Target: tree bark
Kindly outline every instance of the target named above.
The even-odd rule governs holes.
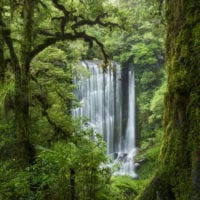
[[[200,38],[199,40],[200,32],[200,0],[192,0],[188,1],[184,0],[166,0],[165,5],[166,11],[167,27],[166,50],[166,64],[168,76],[167,93],[165,97],[164,131],[163,144],[160,156],[159,167],[154,178],[144,192],[138,199],[143,200],[153,200],[157,199],[170,200],[195,200],[200,199],[200,134],[200,74]]]
[[[70,200],[76,200],[76,193],[75,190],[76,192],[75,187],[75,173],[74,169],[70,168]]]
[[[5,67],[4,52],[4,43],[2,39],[2,37],[0,34],[0,83],[4,83],[5,77]]]
[[[30,141],[30,123],[29,108],[30,98],[29,100],[30,92],[29,86],[30,82],[30,72],[29,68],[30,68],[28,60],[30,53],[32,49],[33,37],[32,38],[33,32],[34,7],[35,1],[33,0],[24,0],[23,15],[24,27],[23,34],[23,38],[21,46],[20,68],[20,72],[15,69],[15,117],[17,141],[17,154],[20,167],[24,167],[34,162],[34,154],[35,156],[34,148]]]
[[[5,66],[4,51],[4,43],[2,31],[0,28],[0,84],[4,83],[5,75]],[[1,6],[0,9],[0,21],[2,21],[2,17]]]

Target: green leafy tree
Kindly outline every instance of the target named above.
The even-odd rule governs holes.
[[[96,142],[91,140],[91,131],[81,132],[80,122],[71,118],[71,108],[78,105],[73,94],[74,87],[72,80],[79,72],[80,59],[87,54],[88,48],[85,42],[91,47],[95,44],[99,47],[103,58],[107,62],[108,57],[98,35],[93,34],[90,27],[100,28],[109,28],[118,26],[116,22],[111,22],[114,14],[110,14],[111,6],[105,1],[69,1],[59,0],[44,1],[40,0],[6,1],[0,3],[0,36],[1,40],[0,49],[1,69],[3,69],[3,75],[0,93],[1,99],[1,110],[0,121],[1,140],[0,147],[1,152],[0,189],[0,198],[7,199],[72,199],[97,199],[101,198],[108,199],[110,191],[110,171],[106,168],[101,168],[100,164],[106,162],[104,142],[99,137]]]
[[[19,199],[17,198],[26,199],[77,199],[85,200],[83,199],[110,199],[111,195],[110,180],[110,169],[106,166],[107,160],[105,153],[106,144],[98,134],[95,141],[90,140],[90,137],[93,137],[93,131],[85,129],[85,130],[77,132],[76,136],[71,141],[65,142],[58,142],[50,148],[45,148],[42,146],[38,146],[39,154],[37,158],[36,163],[25,170],[20,172],[16,176],[12,170],[6,171],[8,167],[9,163],[5,163],[1,168],[0,174],[3,173],[8,180],[2,180],[0,190],[2,199]]]
[[[36,76],[34,78],[31,72],[33,69],[32,65],[35,58],[44,50],[48,47],[55,44],[60,41],[70,41],[83,40],[87,42],[91,45],[95,42],[100,48],[106,60],[107,58],[103,45],[97,38],[89,34],[87,31],[88,26],[96,26],[109,27],[117,25],[109,21],[109,13],[104,8],[104,1],[98,1],[98,4],[94,1],[62,1],[54,0],[46,2],[33,0],[23,0],[25,1],[13,2],[12,0],[10,6],[5,0],[1,5],[1,13],[0,20],[1,36],[9,52],[9,59],[13,70],[15,90],[14,91],[14,107],[15,133],[17,140],[17,159],[19,162],[19,166],[23,168],[29,164],[34,162],[35,150],[30,138],[31,138],[31,131],[30,127],[31,123],[30,107],[31,103],[32,89],[30,83],[33,78],[37,83]],[[67,135],[66,131],[61,128],[55,120],[50,119],[47,110],[47,103],[45,99],[45,91],[43,91],[43,99],[38,99],[42,105],[43,114],[45,115],[49,123],[61,132],[63,132]]]
[[[151,110],[150,108],[151,100],[155,92],[160,86],[162,83],[164,75],[164,37],[164,27],[161,23],[161,18],[159,14],[159,3],[155,1],[136,0],[132,1],[115,1],[115,4],[120,7],[120,11],[118,14],[118,19],[123,25],[124,30],[114,30],[110,33],[102,32],[104,33],[97,33],[101,36],[107,50],[112,59],[121,63],[122,67],[127,65],[127,63],[132,63],[134,69],[136,85],[137,115],[137,129],[138,145],[142,144],[142,140],[146,140],[150,137],[155,137],[155,133],[153,131],[154,125],[157,126],[153,122],[149,123],[149,118],[151,115]],[[94,52],[92,56],[98,57]],[[110,40],[110,35],[112,36]]]

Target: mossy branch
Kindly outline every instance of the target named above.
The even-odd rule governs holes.
[[[72,28],[78,28],[85,25],[93,26],[94,25],[100,25],[104,27],[119,27],[119,24],[110,22],[102,22],[102,19],[106,17],[107,15],[108,17],[108,13],[102,13],[102,14],[97,16],[95,20],[83,19],[79,21],[72,26]]]
[[[82,39],[89,43],[90,47],[94,46],[93,45],[93,43],[96,43],[100,48],[104,57],[106,65],[108,62],[108,56],[104,48],[104,46],[96,37],[89,35],[84,32],[76,32],[72,33],[63,33],[65,34],[59,33],[57,33],[53,36],[50,32],[49,35],[52,35],[52,37],[49,37],[45,39],[43,43],[36,46],[30,54],[28,59],[26,60],[30,63],[26,63],[29,65],[33,58],[36,56],[46,48],[49,46],[54,44],[59,41],[66,40],[74,41],[80,39]],[[48,33],[46,30],[45,34],[49,34]]]
[[[48,109],[50,106],[47,102],[47,95],[41,95],[39,94],[34,96],[36,98],[40,104],[42,108],[42,112],[43,116],[45,116],[48,122],[53,128],[55,132],[55,134],[59,133],[63,134],[64,138],[65,137],[70,135],[70,133],[62,129],[62,127],[60,127],[54,120],[53,121],[49,115],[48,110]],[[38,82],[37,78],[32,75],[31,74],[31,79],[38,85],[41,91],[41,93],[45,93],[44,91],[44,87]]]
[[[63,5],[58,3],[58,0],[52,0],[53,3],[55,7],[63,13],[63,15],[64,16],[60,17],[61,21],[60,26],[62,35],[63,33],[64,35],[64,31],[65,27],[69,21],[70,19],[70,15],[74,12],[72,11],[68,11]],[[74,20],[74,17],[73,18]]]

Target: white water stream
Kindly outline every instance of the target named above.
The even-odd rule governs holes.
[[[129,175],[135,178],[137,175],[135,172],[134,161],[134,157],[136,153],[135,140],[135,88],[134,73],[132,67],[127,67],[122,70],[119,64],[113,62],[111,67],[104,74],[101,65],[101,61],[83,61],[82,63],[83,67],[89,70],[90,74],[89,79],[85,77],[77,81],[75,81],[78,86],[75,92],[77,97],[83,106],[73,109],[72,114],[75,117],[87,117],[89,120],[89,125],[93,127],[97,133],[103,134],[103,137],[107,144],[107,154],[112,156],[114,160],[114,163],[118,163],[119,168],[114,174]]]

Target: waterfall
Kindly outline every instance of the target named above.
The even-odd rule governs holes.
[[[120,152],[118,154],[117,162],[121,160],[120,165],[121,165],[120,170],[115,173],[117,174],[126,175],[126,174],[131,176],[135,178],[137,177],[137,174],[135,172],[134,158],[136,154],[135,137],[135,85],[134,74],[133,69],[129,69],[128,74],[128,114],[126,130],[125,139],[125,145],[124,149]]]
[[[81,106],[72,110],[72,115],[75,117],[87,117],[89,120],[88,125],[94,128],[97,133],[103,134],[103,137],[107,144],[107,154],[112,156],[116,161],[113,163],[118,163],[120,169],[114,174],[126,174],[135,177],[137,176],[134,169],[134,157],[136,153],[135,140],[135,88],[133,67],[129,67],[121,68],[118,63],[114,62],[108,67],[107,72],[103,72],[101,65],[101,61],[83,61],[82,66],[90,71],[90,76],[88,78],[84,77],[74,81],[78,85],[75,93],[78,99],[81,103]]]

